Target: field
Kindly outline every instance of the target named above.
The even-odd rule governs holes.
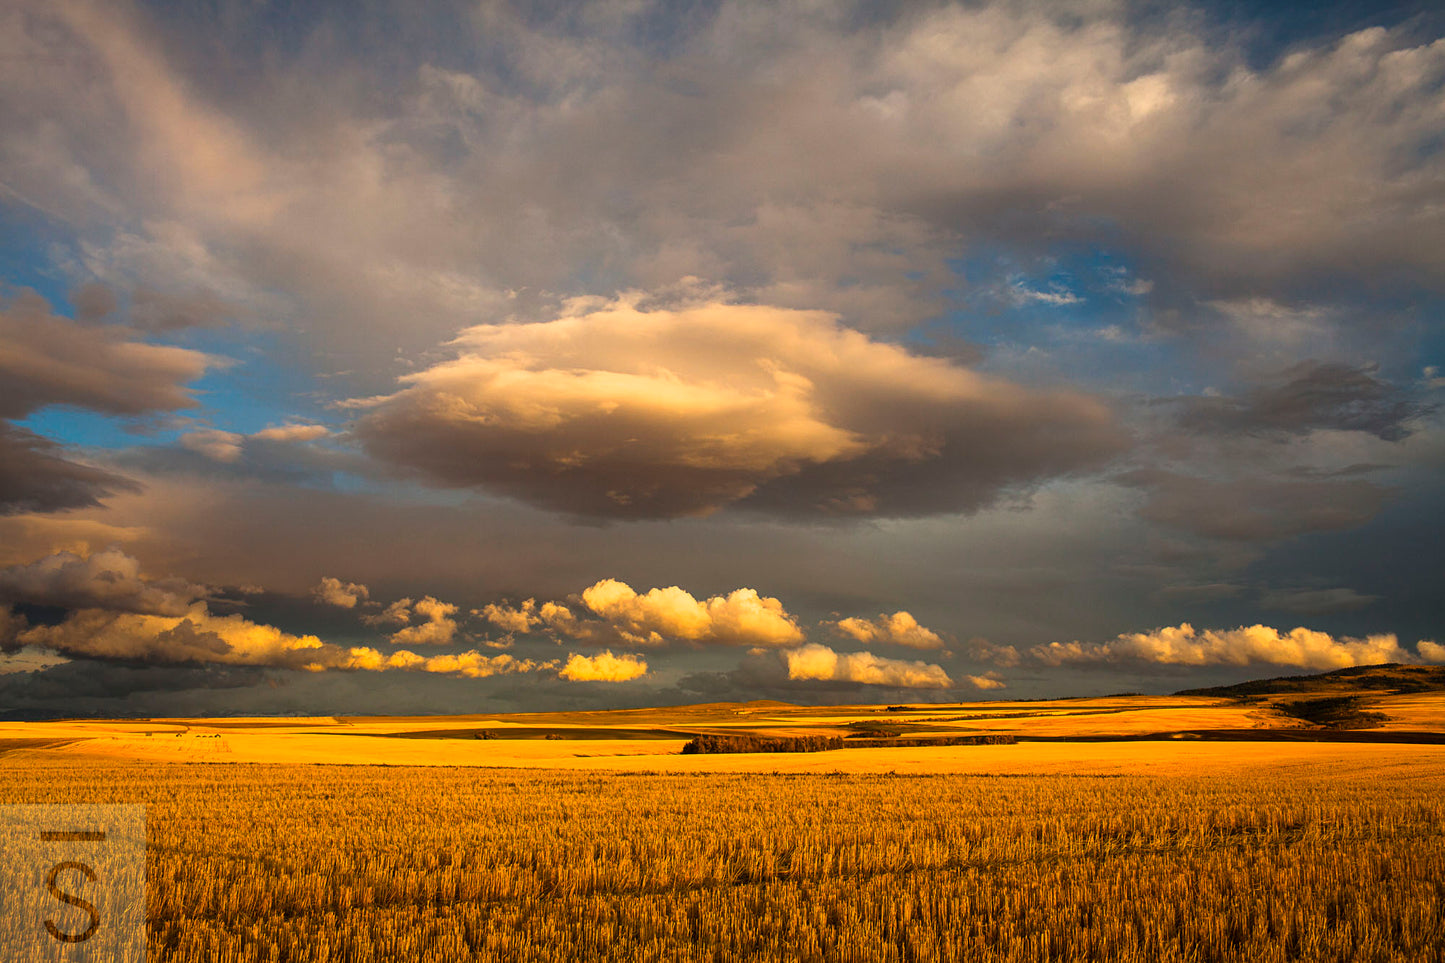
[[[1269,706],[1220,696],[825,710],[759,705],[507,718],[239,720],[5,724],[0,743],[0,802],[144,802],[148,807],[149,958],[156,961],[569,960],[1445,960],[1445,745],[1386,743],[1387,733],[1439,732],[1440,693],[1381,694],[1370,705],[1399,706],[1367,742],[1343,742]],[[1038,736],[1012,745],[856,748],[792,754],[680,755],[687,731],[838,732],[865,744],[903,718],[915,733],[963,727]],[[1248,742],[1204,737],[1212,717],[1216,732],[1256,731]],[[510,728],[517,738],[476,738],[474,730]],[[320,762],[325,747],[347,765]]]

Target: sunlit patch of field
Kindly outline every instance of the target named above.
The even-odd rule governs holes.
[[[0,759],[0,802],[141,802],[148,805],[149,958],[160,963],[239,961],[672,960],[1324,961],[1440,959],[1445,934],[1445,758],[1430,747],[1303,746],[1318,756],[1246,770],[1219,766],[1219,756],[1195,756],[1193,772],[1168,775],[900,776],[854,774],[636,774],[436,768],[114,763],[57,753]],[[1098,744],[976,747],[980,752],[1097,750]],[[1218,746],[1154,744],[1184,754]]]
[[[1378,727],[1387,730],[1445,731],[1445,691],[1423,693],[1395,694],[1363,699],[1364,708],[1385,713],[1389,718]]]
[[[1271,730],[1289,730],[1279,737],[1314,738],[1311,726],[1278,710],[1293,695],[1254,701],[1211,697],[1142,697],[893,707],[809,708],[772,703],[597,712],[444,717],[193,719],[0,723],[0,744],[12,758],[58,757],[151,761],[552,768],[682,772],[763,771],[1115,772],[1206,765],[1238,768],[1266,758],[1310,759],[1358,750],[1271,741]],[[679,750],[692,735],[734,733],[780,738],[814,735],[875,737],[892,733],[912,739],[1000,733],[1021,739],[1016,746],[890,747],[848,748],[817,753],[682,757]],[[1400,731],[1445,733],[1445,692],[1361,696],[1362,706],[1388,715],[1375,729],[1380,739]],[[1191,743],[1199,736],[1262,739],[1259,743]],[[1432,759],[1438,747],[1421,747],[1415,758]]]
[[[887,773],[1156,775],[1243,774],[1342,771],[1407,772],[1445,775],[1445,747],[1317,743],[1165,741],[1031,742],[1000,746],[853,748],[817,753],[754,753],[681,756],[682,741],[652,740],[402,740],[385,738],[249,733],[219,737],[190,734],[77,742],[14,750],[2,757],[12,766],[196,763],[319,765],[323,764],[675,773]]]

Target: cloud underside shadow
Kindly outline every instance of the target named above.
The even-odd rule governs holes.
[[[453,342],[460,356],[408,377],[401,392],[355,403],[365,408],[354,429],[369,453],[444,485],[475,487],[572,514],[620,518],[659,518],[710,514],[726,507],[791,516],[900,516],[977,510],[996,501],[1008,489],[1099,466],[1129,444],[1105,404],[1080,392],[1032,390],[937,359],[920,357],[843,327],[828,313],[712,302],[646,310],[623,298],[552,322],[471,328]]]

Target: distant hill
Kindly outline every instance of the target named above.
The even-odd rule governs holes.
[[[1250,681],[1228,686],[1181,690],[1177,695],[1240,697],[1308,693],[1344,693],[1351,692],[1376,694],[1421,692],[1445,690],[1445,666],[1424,666],[1387,663],[1377,665],[1353,667],[1313,675],[1293,676]]]

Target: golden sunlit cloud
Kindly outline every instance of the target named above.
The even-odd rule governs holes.
[[[324,426],[311,424],[289,424],[282,426],[266,428],[254,433],[249,437],[265,441],[288,443],[314,441],[329,436],[330,430]]]
[[[446,645],[452,642],[458,630],[458,624],[452,617],[459,610],[457,605],[442,602],[432,596],[426,596],[413,605],[414,614],[423,618],[422,622],[402,628],[391,636],[391,641],[398,645]]]
[[[575,681],[593,681],[616,682],[627,681],[645,676],[649,670],[646,661],[633,653],[617,656],[608,650],[591,657],[573,653],[559,673],[560,677]]]
[[[803,641],[804,632],[778,599],[762,596],[751,588],[740,588],[726,595],[699,600],[679,587],[654,588],[641,595],[621,580],[603,579],[583,591],[577,604],[583,613],[579,616],[568,603],[527,600],[516,606],[490,604],[479,613],[507,632],[536,630],[593,644],[661,645],[674,642],[756,646],[781,646]]]
[[[205,603],[196,603],[183,616],[162,616],[90,609],[74,611],[58,624],[34,626],[18,634],[18,642],[75,657],[134,660],[161,663],[210,663],[283,667],[312,670],[340,667],[346,662],[346,649],[324,643],[314,635],[293,635],[269,625],[252,622],[237,614],[218,616],[210,613]]]
[[[355,583],[344,583],[335,577],[323,577],[318,585],[312,589],[312,596],[319,602],[333,606],[350,609],[370,598],[367,586]]]
[[[1432,640],[1422,640],[1417,643],[1417,650],[1420,656],[1424,661],[1432,663],[1445,663],[1445,646]]]
[[[641,294],[611,300],[579,299],[571,315],[544,323],[475,326],[453,341],[459,357],[403,378],[406,387],[394,395],[354,402],[366,410],[354,428],[372,455],[416,470],[442,484],[488,488],[551,509],[590,515],[652,517],[707,514],[738,502],[782,513],[900,514],[975,509],[992,501],[1004,487],[1084,468],[1120,451],[1125,442],[1105,405],[1081,393],[1033,391],[938,358],[922,357],[844,327],[829,313],[703,299],[674,309],[644,308]]]
[[[413,600],[407,596],[389,603],[380,613],[363,615],[360,620],[365,624],[374,626],[389,625],[405,626],[411,621]]]
[[[1338,637],[1300,627],[1285,633],[1264,625],[1243,626],[1230,630],[1198,630],[1185,622],[1177,627],[1162,627],[1151,632],[1124,634],[1107,643],[1056,642],[1032,647],[1030,654],[1034,659],[1048,665],[1126,661],[1181,665],[1246,665],[1261,663],[1317,669],[1335,669],[1370,664],[1439,661],[1441,647],[1431,642],[1420,643],[1417,653],[1401,647],[1395,634],[1370,635],[1364,638]]]
[[[943,640],[937,633],[919,624],[914,616],[908,612],[899,610],[891,615],[881,614],[874,620],[853,617],[840,620],[834,624],[836,631],[861,643],[883,642],[919,649],[935,649],[943,647]]]
[[[794,649],[783,650],[778,653],[787,667],[787,679],[845,682],[905,688],[947,688],[952,686],[952,680],[941,666],[915,661],[906,661],[881,658],[869,652],[839,653],[824,645],[811,643]]]
[[[73,612],[58,625],[29,626],[7,608],[0,607],[0,648],[14,652],[25,646],[76,658],[113,659],[164,664],[215,664],[280,668],[314,672],[333,670],[368,671],[414,671],[482,678],[503,674],[556,670],[557,663],[515,658],[507,654],[488,656],[474,650],[428,657],[403,649],[385,653],[371,647],[348,647],[327,643],[312,635],[293,635],[270,625],[253,622],[237,614],[218,616],[209,612],[204,603],[196,603],[184,616],[172,617],[88,609]]]

